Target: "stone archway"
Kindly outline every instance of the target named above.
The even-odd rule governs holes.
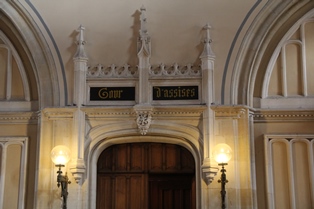
[[[205,194],[203,193],[202,186],[203,185],[200,170],[201,172],[200,150],[196,149],[193,145],[189,143],[185,140],[173,137],[158,135],[153,136],[129,136],[112,138],[108,139],[104,139],[99,141],[95,145],[94,143],[90,144],[89,152],[87,160],[88,162],[87,167],[89,168],[87,173],[88,179],[87,183],[88,191],[88,197],[87,207],[92,209],[96,209],[97,184],[97,164],[99,157],[104,150],[113,145],[116,145],[128,143],[159,143],[174,144],[179,145],[187,150],[193,157],[195,164],[195,180],[196,208],[200,208],[202,200]]]
[[[46,31],[42,31],[39,27],[40,23],[33,18],[21,3],[20,1],[3,1],[2,4],[3,11],[0,11],[0,29],[10,40],[16,49],[17,52],[20,56],[24,66],[27,78],[29,79],[31,100],[38,100],[39,105],[35,105],[37,109],[54,106],[62,106],[66,105],[68,99],[67,96],[67,90],[65,74],[63,72],[58,63],[60,58],[55,57],[53,53],[54,49],[50,47],[47,41],[47,37],[42,34]]]

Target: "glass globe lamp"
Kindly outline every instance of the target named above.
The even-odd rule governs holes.
[[[64,165],[69,162],[71,154],[70,149],[68,147],[61,145],[57,145],[59,146],[54,147],[51,152],[51,158],[55,165]]]
[[[213,156],[215,160],[218,164],[224,164],[226,165],[228,163],[232,156],[232,151],[231,147],[226,144],[221,143],[216,145],[213,150]]]

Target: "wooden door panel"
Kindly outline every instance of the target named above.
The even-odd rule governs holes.
[[[113,159],[113,164],[115,168],[115,171],[127,171],[127,162],[129,158],[128,155],[128,149],[127,144],[123,144],[116,147],[115,146],[114,153],[115,155]]]
[[[178,157],[179,157],[179,151],[178,146],[169,144],[166,144],[164,150],[165,148],[165,160],[164,165],[165,163],[165,167],[164,169],[168,171],[175,171],[180,169],[180,161]]]
[[[192,155],[189,151],[184,148],[177,145],[169,144],[158,144],[152,143],[148,145],[148,151],[149,155],[148,162],[148,171],[156,173],[160,172],[175,173],[194,173],[195,168],[194,159]]]
[[[160,200],[158,209],[192,209],[192,204],[190,196],[191,196],[191,190],[185,189],[178,189],[180,188],[174,189],[169,189],[171,188],[163,189],[161,188],[159,192],[161,197]]]
[[[103,176],[98,175],[97,180],[97,197],[96,206],[97,208],[108,209],[112,209],[113,207],[112,201],[113,199],[112,194],[113,196],[113,192],[111,192],[113,187],[114,179],[110,176]]]
[[[130,145],[130,153],[129,157],[130,159],[128,160],[130,165],[130,169],[128,170],[136,172],[141,172],[145,170],[146,168],[146,163],[145,150],[143,146],[143,144],[139,143],[135,143]]]
[[[165,175],[159,175],[157,176],[153,176],[149,178],[149,208],[152,209],[195,209],[195,199],[193,195],[195,192],[195,188],[193,182],[193,176],[189,175],[188,176],[176,175],[169,176]]]
[[[157,143],[131,143],[112,146],[106,149],[100,156],[97,163],[97,194],[96,201],[97,209],[195,209],[196,205],[195,184],[195,165],[193,156],[188,150],[178,145]]]
[[[159,171],[163,171],[163,156],[164,156],[163,152],[163,148],[162,144],[150,144],[149,147],[149,155],[148,162],[149,170],[152,171],[158,172]]]
[[[127,196],[127,180],[126,176],[125,176],[120,175],[115,177],[115,183],[113,192],[114,208],[117,209],[126,209],[127,201],[128,197]]]
[[[120,174],[118,175],[98,175],[97,190],[97,208],[104,209],[146,209],[147,200],[146,202],[144,196],[145,195],[146,181],[145,175],[139,174]]]
[[[145,196],[147,192],[146,191],[146,182],[147,180],[146,175],[141,175],[135,176],[133,174],[131,179],[130,177],[130,184],[129,182],[130,187],[128,188],[129,198],[128,203],[128,207],[124,207],[126,208],[131,209],[139,208],[137,209],[147,209],[147,197]]]

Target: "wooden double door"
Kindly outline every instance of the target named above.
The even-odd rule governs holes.
[[[194,159],[190,152],[181,146],[169,144],[155,143],[133,143],[129,144],[114,145],[108,148],[100,155],[97,167],[97,208],[101,209],[196,209],[195,179],[195,166]]]

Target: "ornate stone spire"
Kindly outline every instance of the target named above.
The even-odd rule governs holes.
[[[138,103],[141,104],[148,104],[150,100],[149,85],[149,77],[150,61],[151,51],[150,38],[147,31],[146,26],[146,17],[145,15],[146,9],[142,6],[140,10],[141,11],[140,20],[140,25],[139,36],[137,46],[137,53],[139,63],[138,64],[139,80],[139,84]]]
[[[77,30],[79,33],[79,38],[77,42],[76,41],[77,46],[77,50],[74,56],[74,59],[87,59],[87,58],[84,47],[85,42],[84,40],[84,36],[83,32],[85,29],[81,24]]]
[[[143,5],[140,9],[141,13],[140,18],[141,25],[140,26],[140,37],[146,37],[148,36],[148,32],[146,26],[146,14],[145,16],[146,9]]]
[[[203,30],[206,30],[206,36],[204,40],[204,48],[202,53],[200,57],[201,58],[210,57],[214,58],[215,56],[215,55],[212,50],[210,44],[212,41],[210,37],[210,35],[209,31],[211,27],[209,24],[206,24],[203,28]]]
[[[146,26],[146,21],[147,21],[145,13],[146,11],[146,9],[143,5],[140,9],[141,13],[140,18],[140,28],[139,32],[138,49],[138,55],[140,55],[142,53],[147,56],[150,56],[150,37],[148,34],[148,32]]]

